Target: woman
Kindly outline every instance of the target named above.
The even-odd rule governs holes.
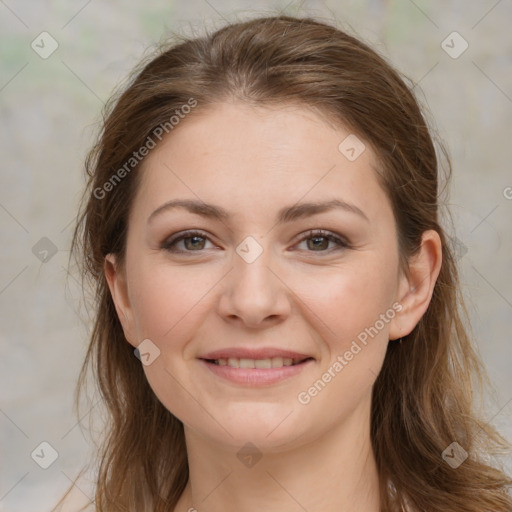
[[[278,16],[231,24],[203,38],[185,40],[164,49],[141,69],[124,92],[109,105],[101,135],[87,162],[89,180],[73,241],[72,252],[96,287],[95,325],[80,382],[92,364],[110,419],[100,458],[95,505],[97,511],[218,511],[242,510],[458,511],[512,511],[508,476],[484,459],[491,451],[508,446],[502,438],[472,412],[472,379],[484,373],[468,339],[454,258],[439,218],[438,163],[432,138],[416,100],[396,71],[365,44],[333,27],[315,20]]]

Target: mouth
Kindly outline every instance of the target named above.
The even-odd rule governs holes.
[[[314,364],[315,358],[306,356],[298,357],[277,357],[268,357],[259,359],[230,357],[208,358],[200,358],[199,361],[213,374],[215,379],[223,382],[227,381],[236,385],[250,388],[270,386],[284,381],[307,370],[308,367]]]
[[[219,366],[227,366],[233,368],[256,369],[266,369],[279,368],[299,365],[300,364],[313,359],[312,357],[298,358],[280,357],[276,357],[260,359],[241,358],[229,357],[231,358],[203,359],[203,360],[211,364]]]

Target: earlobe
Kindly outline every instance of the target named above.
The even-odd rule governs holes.
[[[119,320],[121,323],[126,338],[130,344],[134,345],[134,327],[132,310],[129,298],[125,275],[123,271],[119,268],[115,254],[109,254],[105,257],[104,266],[105,275],[116,310]]]
[[[442,265],[442,244],[438,233],[434,229],[423,232],[421,247],[409,262],[409,272],[401,274],[398,289],[398,301],[402,307],[401,311],[394,319],[389,331],[390,339],[397,339],[407,335],[412,331],[426,311],[430,303],[434,289]]]

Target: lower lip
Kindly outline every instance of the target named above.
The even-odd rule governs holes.
[[[202,359],[202,363],[204,363],[211,372],[218,376],[235,383],[253,387],[268,385],[281,381],[298,374],[315,361],[310,359],[296,365],[265,369],[255,368],[238,368],[227,366],[220,366]]]

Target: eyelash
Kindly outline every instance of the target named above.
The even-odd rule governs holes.
[[[334,250],[347,249],[351,247],[345,240],[331,232],[319,229],[320,230],[310,230],[304,234],[304,235],[301,239],[297,241],[296,245],[311,238],[324,238],[337,244],[337,248],[318,251],[308,251],[306,252],[330,253]],[[198,237],[209,240],[207,234],[201,231],[193,230],[189,230],[173,236],[162,243],[161,248],[172,253],[188,253],[201,252],[204,250],[189,250],[173,249],[172,247],[179,242],[189,238]]]

